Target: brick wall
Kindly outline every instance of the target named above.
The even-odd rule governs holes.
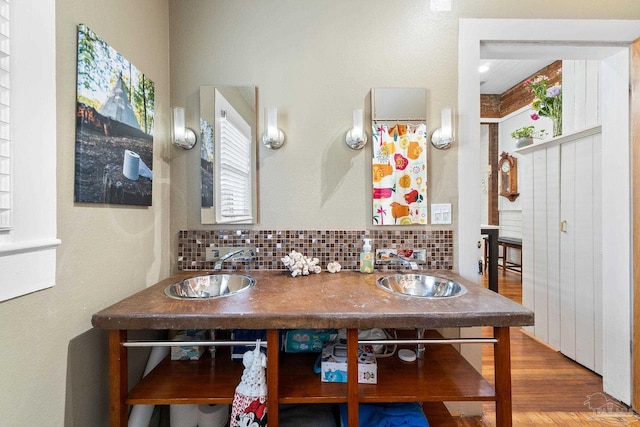
[[[541,74],[549,76],[551,85],[561,81],[561,77],[557,72],[562,68],[562,61],[558,60],[528,77],[501,94],[489,95],[481,95],[481,118],[501,118],[531,103],[533,98],[524,86],[524,82],[528,79],[532,79]]]

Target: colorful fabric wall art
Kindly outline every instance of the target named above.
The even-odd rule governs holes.
[[[396,124],[391,127],[387,125],[374,123],[372,131],[373,139],[373,154],[372,167],[373,189],[373,221],[375,225],[400,225],[427,224],[427,137],[425,124]]]

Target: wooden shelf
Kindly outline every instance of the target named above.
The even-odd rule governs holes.
[[[425,412],[435,412],[440,422],[433,425],[449,426],[451,421],[448,412],[440,402],[453,401],[496,401],[497,426],[511,425],[509,342],[508,328],[495,328],[497,343],[494,349],[497,365],[501,367],[496,373],[496,389],[471,366],[451,344],[426,344],[425,358],[409,363],[400,361],[396,355],[386,358],[378,358],[378,384],[334,383],[322,382],[319,374],[312,372],[318,354],[282,354],[275,348],[267,347],[274,353],[266,373],[271,377],[269,397],[276,406],[270,410],[275,426],[278,419],[278,405],[295,404],[348,403],[350,422],[357,422],[357,403],[423,401]],[[228,347],[218,347],[214,360],[206,351],[199,361],[173,361],[167,357],[127,393],[126,387],[127,351],[121,344],[126,338],[126,331],[115,331],[110,336],[110,367],[112,378],[111,390],[112,398],[118,403],[112,413],[112,426],[126,426],[127,405],[147,404],[154,405],[181,404],[231,404],[244,369],[243,363],[231,361]],[[357,342],[357,329],[348,329],[348,343]],[[426,331],[427,338],[442,338],[436,331]],[[277,331],[269,330],[271,336],[277,336]],[[349,346],[349,352],[354,353],[356,348]]]
[[[280,357],[278,391],[280,403],[342,403],[347,402],[347,383],[334,383],[322,382],[320,375],[313,372],[313,368],[318,355],[316,352],[309,354],[281,354]]]
[[[489,382],[481,375],[450,345],[429,345],[426,350],[425,358],[412,363],[401,362],[396,356],[378,359],[378,384],[358,384],[360,402],[393,402],[414,401],[427,402],[450,401],[495,401],[495,391]],[[338,403],[347,401],[347,383],[323,383],[319,375],[311,371],[318,354],[286,354],[281,356],[279,391],[279,399],[281,403]]]
[[[426,402],[449,401],[495,401],[495,392],[490,383],[469,364],[452,345],[427,345],[424,359],[409,363],[400,361],[396,356],[378,359],[378,383],[374,385],[370,384],[359,384],[359,402],[392,402],[413,401]]]
[[[217,348],[217,358],[211,359],[209,352],[204,353],[200,360],[187,361],[183,360],[173,361],[168,356],[134,387],[128,394],[126,401],[128,405],[139,404],[157,404],[155,405],[188,403],[197,404],[220,404],[232,402],[235,390],[240,380],[244,368],[241,362],[230,361],[229,348]]]
[[[602,132],[602,125],[594,125],[578,131],[562,135],[546,140],[521,148],[516,149],[512,152],[520,154],[525,154],[563,144],[569,142],[578,140],[591,135],[597,134]]]
[[[360,402],[391,402],[414,401],[428,402],[447,401],[495,401],[495,393],[493,387],[450,345],[428,345],[426,351],[425,358],[412,363],[401,362],[396,356],[378,359],[378,384],[359,384]],[[242,363],[229,360],[229,348],[218,348],[216,359],[211,359],[208,352],[204,353],[200,360],[188,361],[172,361],[168,356],[129,392],[126,400],[127,404],[172,404],[187,403],[210,404],[231,403],[235,389],[239,382],[244,368]],[[279,401],[284,404],[301,403],[347,403],[347,384],[322,382],[319,374],[312,373],[318,353],[305,354],[281,354],[279,373]]]

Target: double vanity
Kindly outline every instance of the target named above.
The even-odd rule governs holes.
[[[227,348],[221,347],[213,360],[207,353],[197,361],[171,361],[168,357],[129,391],[127,355],[129,330],[240,329],[267,329],[267,373],[269,425],[278,427],[278,404],[313,403],[347,403],[348,426],[358,426],[358,403],[393,402],[495,401],[497,426],[511,426],[510,327],[533,325],[533,312],[510,300],[446,271],[433,271],[422,277],[378,273],[367,274],[345,271],[335,274],[325,272],[294,278],[285,271],[253,271],[243,275],[219,275],[210,283],[205,279],[185,280],[208,273],[193,271],[183,271],[94,314],[92,322],[95,327],[109,330],[110,412],[112,426],[127,426],[128,405],[145,404],[230,404],[242,373],[243,365],[230,360]],[[396,357],[378,359],[378,384],[358,384],[356,375],[349,375],[346,383],[324,383],[312,370],[316,354],[281,354],[278,343],[281,329],[342,328],[347,329],[347,371],[357,371],[358,329],[373,328],[395,329],[413,334],[414,339],[400,345],[407,348],[425,347],[423,358],[411,363],[401,361]],[[473,368],[451,344],[456,342],[445,340],[434,330],[440,328],[461,328],[491,325],[494,337],[478,337],[470,342],[493,343],[495,370],[495,387]],[[429,276],[437,276],[445,280],[433,281]],[[216,291],[225,295],[216,297]]]

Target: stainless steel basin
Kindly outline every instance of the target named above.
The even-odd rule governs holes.
[[[251,276],[240,274],[213,274],[193,277],[171,284],[165,288],[164,293],[170,297],[180,299],[206,299],[233,295],[251,288],[257,281]]]
[[[467,290],[463,285],[457,282],[441,277],[423,274],[394,274],[378,278],[377,283],[378,287],[388,292],[400,295],[416,297],[433,298],[443,298],[459,296],[464,294]]]

